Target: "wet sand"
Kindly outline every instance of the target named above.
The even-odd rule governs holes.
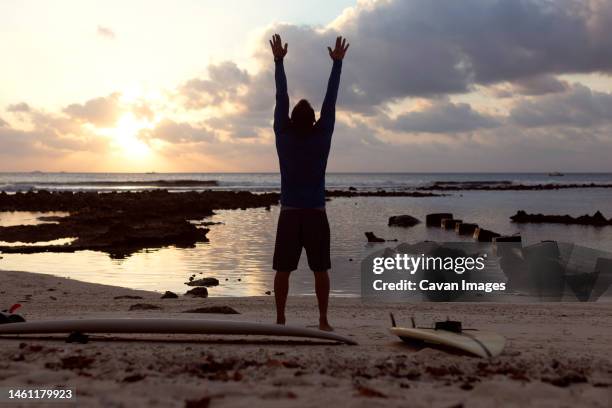
[[[66,385],[76,388],[80,406],[169,406],[173,407],[196,406],[226,407],[257,406],[291,407],[352,406],[479,407],[502,406],[609,406],[612,399],[612,309],[609,303],[517,304],[366,304],[357,299],[333,298],[331,302],[331,321],[339,333],[351,336],[359,342],[358,346],[255,337],[132,335],[93,336],[88,344],[68,344],[63,339],[0,338],[0,387]],[[161,294],[87,283],[41,274],[0,271],[0,304],[8,306],[16,301],[24,304],[20,311],[30,320],[76,316],[186,317],[271,322],[274,314],[273,297],[160,299]],[[422,326],[449,317],[463,320],[465,326],[496,331],[507,337],[507,346],[502,355],[491,360],[453,354],[431,348],[415,349],[403,344],[387,332],[389,311],[393,311],[400,322],[408,322],[412,314]],[[291,324],[306,326],[316,323],[317,312],[314,297],[292,297],[288,305],[288,319]],[[237,315],[185,315],[182,311],[205,306],[229,306],[241,313]],[[136,303],[153,304],[161,310],[128,311]],[[187,401],[197,401],[203,405],[187,405]],[[141,297],[117,299],[122,296]]]

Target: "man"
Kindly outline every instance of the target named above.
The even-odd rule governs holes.
[[[277,324],[285,324],[285,307],[288,293],[290,273],[297,268],[302,249],[305,248],[310,269],[314,272],[316,293],[319,310],[319,326],[321,330],[332,331],[327,315],[330,286],[328,271],[331,267],[330,254],[330,230],[325,208],[325,174],[335,120],[335,107],[339,85],[343,58],[349,46],[343,38],[338,36],[334,49],[328,48],[333,65],[321,111],[319,121],[315,121],[315,113],[309,102],[303,99],[298,102],[289,116],[289,99],[283,61],[288,49],[288,44],[283,45],[279,35],[275,34],[270,42],[275,62],[276,102],[274,114],[274,129],[281,173],[281,211],[279,216],[273,264],[273,268],[276,272],[274,284],[277,318]]]

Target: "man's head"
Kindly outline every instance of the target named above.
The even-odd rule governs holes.
[[[291,122],[293,127],[298,130],[305,131],[310,130],[315,122],[315,113],[312,107],[308,101],[302,98],[295,106],[292,111],[291,116]]]

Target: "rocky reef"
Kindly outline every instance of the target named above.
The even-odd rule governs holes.
[[[518,223],[552,223],[570,225],[574,224],[579,225],[604,226],[612,225],[612,219],[606,219],[600,211],[596,211],[593,215],[584,215],[577,217],[573,217],[569,215],[555,215],[533,214],[526,213],[524,210],[518,210],[516,214],[510,217],[513,222]]]
[[[446,194],[443,194],[415,191],[389,191],[385,190],[367,191],[360,191],[351,186],[348,190],[326,190],[326,197],[330,198],[337,197],[418,197],[434,197],[443,196]]]
[[[111,257],[122,258],[142,249],[168,246],[191,247],[197,243],[207,241],[206,234],[210,229],[195,225],[188,221],[200,219],[213,215],[215,209],[243,209],[259,207],[267,208],[278,203],[279,197],[277,193],[254,194],[249,192],[212,191],[173,193],[163,190],[154,191],[97,193],[93,192],[55,192],[43,191],[12,194],[0,193],[0,211],[62,211],[71,214],[65,217],[45,218],[56,223],[0,227],[0,241],[15,244],[0,246],[0,251],[5,253],[72,252],[80,250],[95,250],[108,253]],[[53,241],[70,237],[76,239],[65,245],[28,245],[24,244]]]
[[[502,191],[520,191],[543,190],[578,189],[583,188],[612,188],[612,184],[596,183],[570,183],[562,184],[558,183],[536,184],[520,184],[509,181],[502,180],[500,181],[438,181],[426,186],[419,187],[418,190],[427,191],[458,191],[469,190]]]

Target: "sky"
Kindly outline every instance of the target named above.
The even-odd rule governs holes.
[[[185,172],[240,171],[279,171],[271,122],[274,105],[273,62],[267,39],[276,32],[290,45],[285,63],[292,103],[305,97],[319,110],[332,63],[325,49],[341,34],[352,44],[344,61],[334,137],[328,171],[490,172],[573,171],[612,171],[612,35],[612,0],[463,0],[271,1],[168,1],[0,0],[0,79],[0,171]]]

